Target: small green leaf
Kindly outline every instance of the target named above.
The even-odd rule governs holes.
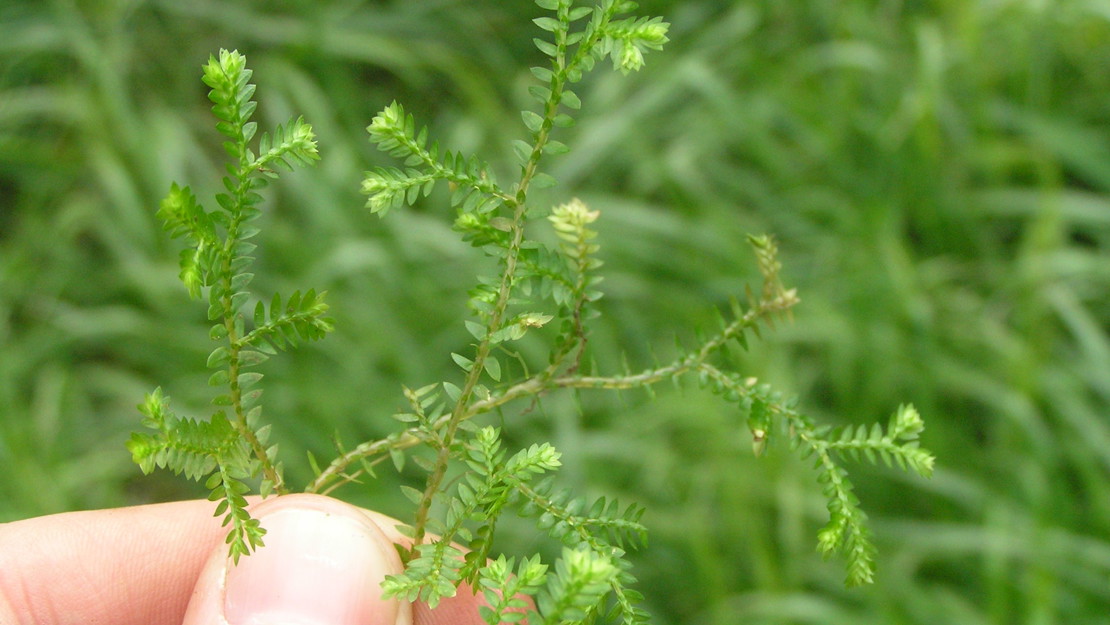
[[[526,127],[533,133],[537,133],[542,129],[543,119],[540,115],[528,110],[524,110],[522,113],[522,118]]]
[[[557,183],[557,180],[553,177],[547,174],[541,172],[536,174],[533,178],[532,185],[539,189],[554,187]]]
[[[512,143],[514,153],[522,166],[526,166],[529,161],[534,147],[530,144],[521,140],[514,140]]]
[[[565,154],[570,151],[568,146],[567,146],[561,142],[554,140],[549,140],[544,146],[543,150],[546,154],[555,155]]]
[[[405,497],[410,500],[413,504],[419,504],[423,498],[423,492],[415,488],[405,485],[401,485],[400,488]]]
[[[485,339],[487,332],[487,328],[483,325],[471,320],[465,320],[464,324],[469,333],[477,340],[481,341]]]
[[[484,362],[484,368],[487,374],[494,380],[499,382],[501,378],[501,367],[499,362],[494,356],[488,356]]]
[[[568,22],[574,22],[594,12],[595,7],[589,6],[584,6],[571,9],[568,15]]]
[[[542,104],[545,104],[550,98],[552,93],[550,89],[546,87],[538,85],[529,85],[528,90],[529,94],[536,100]]]
[[[457,401],[462,393],[461,389],[456,385],[452,383],[444,381],[442,384],[445,391],[452,401]]]
[[[418,455],[414,455],[412,459],[415,464],[423,470],[429,473],[434,473],[436,465],[434,459],[433,459]]]
[[[228,362],[230,354],[229,349],[225,346],[221,346],[212,351],[208,357],[206,364],[208,368],[215,368],[223,366]]]
[[[541,17],[533,19],[533,22],[540,28],[546,31],[555,32],[564,28],[564,26],[556,19],[549,17]]]
[[[256,328],[265,325],[266,317],[265,304],[260,300],[256,304],[253,316],[253,322]]]
[[[554,75],[550,69],[538,66],[530,68],[531,73],[539,80],[546,83],[550,82]]]
[[[473,368],[473,361],[459,354],[455,353],[451,353],[451,357],[457,365],[465,371],[468,372]]]
[[[534,38],[533,41],[536,46],[541,52],[550,57],[554,57],[557,56],[558,51],[555,45],[553,44],[538,38]]]
[[[250,297],[250,293],[241,291],[233,294],[231,300],[230,310],[237,311],[243,307],[243,306]]]
[[[395,447],[391,447],[389,450],[390,457],[397,472],[400,473],[404,469],[406,455],[401,450]]]
[[[265,354],[258,351],[244,350],[239,353],[240,366],[247,367],[256,365],[266,361],[270,357]]]

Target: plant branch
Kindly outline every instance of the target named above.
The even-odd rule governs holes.
[[[653,385],[702,367],[707,359],[727,342],[739,336],[769,316],[783,312],[798,302],[794,291],[790,290],[769,301],[763,301],[726,326],[721,332],[704,343],[701,348],[666,365],[636,374],[609,376],[582,376],[576,375],[554,376],[551,367],[490,397],[467,404],[456,402],[456,410],[448,415],[444,415],[432,423],[432,429],[439,430],[474,417],[491,411],[516,399],[540,395],[551,390],[569,388],[620,389],[636,388]],[[338,457],[306,486],[306,491],[327,493],[363,471],[346,474],[346,469],[356,462],[395,450],[407,449],[425,442],[423,426],[410,428],[393,437],[360,444]],[[476,372],[481,372],[477,359],[470,375],[477,382]]]

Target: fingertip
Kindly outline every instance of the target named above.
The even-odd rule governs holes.
[[[211,555],[197,583],[184,625],[260,625],[283,622],[330,625],[411,625],[412,613],[409,604],[381,598],[380,585],[386,575],[401,573],[403,567],[391,541],[377,524],[359,509],[334,499],[316,495],[287,495],[264,501],[250,510],[267,531],[264,546],[234,565],[227,558],[225,545],[220,545]]]
[[[437,605],[435,609],[431,609],[423,602],[415,604],[412,609],[414,625],[485,625],[485,621],[480,616],[479,607],[486,604],[479,595],[475,595],[467,586],[461,586],[455,596],[444,599]]]

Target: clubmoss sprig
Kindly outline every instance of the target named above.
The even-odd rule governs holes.
[[[211,339],[224,343],[210,353],[206,363],[213,371],[208,384],[226,389],[211,401],[217,408],[207,422],[176,418],[159,388],[140,405],[145,425],[155,430],[155,434],[134,434],[128,444],[134,459],[147,474],[156,467],[168,468],[196,480],[209,476],[205,483],[217,505],[216,513],[232,526],[228,539],[230,554],[235,560],[262,545],[263,529],[249,515],[243,495],[251,489],[242,481],[260,477],[260,494],[287,492],[276,445],[267,447],[270,426],[261,424],[261,373],[251,370],[277,352],[305,340],[318,340],[333,328],[323,294],[311,290],[289,296],[273,295],[268,308],[259,300],[251,317],[253,328],[247,329],[248,318],[243,312],[253,295],[247,289],[255,274],[249,272],[255,244],[249,241],[260,232],[253,223],[261,214],[259,191],[282,170],[313,163],[318,157],[315,135],[304,119],[296,118],[260,137],[257,155],[250,146],[258,125],[250,119],[256,107],[245,58],[237,52],[222,50],[203,67],[203,82],[209,86],[217,130],[226,138],[223,147],[231,159],[222,183],[225,190],[214,197],[219,208],[208,212],[198,202],[190,189],[173,183],[157,214],[172,237],[186,239],[190,245],[180,253],[180,276],[190,295],[198,299],[206,288]]]
[[[749,236],[763,285],[732,300],[717,332],[700,338],[670,361],[641,370],[595,371],[586,358],[591,321],[598,313],[601,259],[595,226],[603,214],[577,198],[549,209],[532,205],[529,191],[557,183],[541,169],[547,158],[570,151],[552,135],[571,125],[583,102],[571,88],[602,59],[624,74],[641,69],[645,54],[666,44],[668,24],[659,17],[634,16],[635,2],[609,0],[578,7],[573,0],[535,0],[548,14],[533,21],[543,34],[534,41],[548,63],[531,69],[538,82],[529,88],[537,108],[521,112],[524,138],[513,143],[518,176],[511,185],[500,185],[485,160],[442,149],[397,101],[386,106],[367,127],[370,140],[402,164],[368,170],[362,184],[369,212],[381,216],[426,198],[437,183],[448,183],[455,230],[497,267],[472,285],[460,329],[473,342],[448,356],[460,369],[453,378],[402,390],[406,407],[393,415],[402,428],[381,439],[359,443],[322,466],[309,455],[315,476],[305,490],[328,494],[390,460],[400,470],[410,458],[424,473],[423,485],[401,487],[414,506],[411,522],[400,528],[412,541],[400,550],[406,569],[383,582],[385,596],[437,605],[467,584],[487,599],[480,616],[491,625],[522,620],[549,625],[607,620],[633,624],[648,623],[626,553],[647,543],[644,507],[604,497],[585,498],[559,486],[560,453],[542,441],[511,450],[502,439],[503,429],[479,422],[485,414],[500,412],[504,428],[512,428],[513,401],[532,411],[541,396],[565,390],[653,389],[659,383],[691,378],[726,400],[751,432],[753,453],[761,456],[781,438],[803,457],[813,457],[830,516],[817,541],[822,554],[844,554],[850,586],[873,581],[875,549],[842,459],[884,463],[928,476],[935,460],[917,444],[924,422],[911,406],[900,407],[888,424],[835,428],[816,425],[791,401],[738,371],[722,353],[730,343],[748,351],[751,338],[788,317],[800,298],[784,285],[777,246],[770,236]],[[235,560],[262,545],[262,530],[246,511],[247,481],[259,480],[261,493],[286,492],[276,446],[265,447],[270,426],[260,425],[260,373],[251,370],[281,349],[325,336],[332,328],[324,295],[313,290],[258,299],[248,316],[250,268],[262,187],[281,170],[313,162],[318,157],[312,128],[299,117],[260,137],[257,155],[250,147],[255,131],[250,73],[239,53],[222,51],[205,66],[204,78],[230,161],[215,211],[203,210],[188,187],[173,185],[158,214],[172,236],[189,241],[180,261],[181,279],[192,297],[207,296],[211,339],[222,342],[208,358],[212,385],[227,389],[213,400],[217,408],[207,421],[176,417],[159,387],[140,405],[144,425],[155,432],[134,434],[128,446],[144,473],[162,467],[206,483],[229,531],[230,554]],[[517,559],[495,553],[499,521],[510,511],[527,519],[561,551],[551,564],[534,555]],[[528,336],[548,343],[546,359],[529,363],[512,345]]]

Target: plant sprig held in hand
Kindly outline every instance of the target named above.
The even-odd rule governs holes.
[[[230,555],[235,560],[262,545],[263,528],[249,515],[243,495],[250,489],[242,480],[261,477],[260,493],[287,492],[276,446],[266,447],[270,426],[261,424],[261,373],[252,370],[279,350],[287,349],[302,340],[319,340],[333,328],[323,294],[310,290],[285,297],[275,293],[267,306],[259,300],[248,319],[245,309],[252,295],[247,289],[254,276],[250,271],[255,245],[249,241],[260,232],[254,223],[261,214],[259,191],[283,169],[310,164],[318,159],[316,140],[311,127],[299,117],[260,137],[257,154],[250,146],[258,125],[250,120],[256,106],[251,74],[242,55],[222,50],[204,66],[203,80],[208,87],[217,129],[227,140],[222,144],[230,159],[222,182],[225,192],[215,195],[217,209],[205,210],[189,188],[174,184],[157,213],[172,238],[185,238],[190,246],[180,253],[181,279],[192,297],[207,296],[211,338],[221,343],[208,356],[207,367],[213,370],[208,384],[223,389],[212,401],[215,408],[208,422],[177,417],[160,388],[149,394],[140,408],[144,425],[156,432],[133,434],[127,446],[145,474],[160,466],[204,482],[230,530],[228,537]]]
[[[600,251],[595,224],[602,214],[576,198],[549,209],[530,204],[530,191],[556,183],[540,166],[570,149],[552,136],[572,124],[582,102],[572,87],[605,59],[624,74],[641,69],[645,53],[663,48],[669,26],[663,19],[632,16],[636,3],[612,0],[577,7],[572,0],[535,0],[548,14],[533,21],[544,34],[534,42],[548,63],[530,69],[538,82],[528,89],[537,105],[521,114],[526,137],[513,143],[517,176],[511,184],[502,185],[484,160],[442,149],[398,102],[385,107],[368,125],[370,140],[400,163],[368,171],[362,185],[368,210],[381,216],[426,197],[439,182],[448,184],[455,231],[495,262],[496,272],[476,277],[461,326],[472,339],[468,352],[449,354],[460,370],[457,378],[401,390],[408,408],[394,415],[401,427],[394,434],[345,449],[323,467],[310,455],[315,477],[304,490],[327,494],[390,459],[399,469],[410,459],[425,473],[423,488],[401,487],[414,506],[411,522],[402,529],[413,541],[402,553],[407,568],[383,582],[384,595],[436,605],[466,583],[486,597],[481,617],[488,623],[527,621],[548,624],[594,622],[599,618],[631,623],[647,623],[625,551],[645,543],[644,508],[604,498],[586,500],[558,486],[559,451],[543,442],[514,451],[504,447],[501,429],[481,424],[481,416],[564,389],[650,389],[657,384],[687,376],[727,400],[749,429],[756,456],[780,437],[804,457],[813,457],[829,510],[829,523],[817,534],[820,551],[846,557],[849,586],[872,582],[875,550],[842,459],[894,465],[928,477],[934,458],[917,443],[924,423],[911,405],[898,408],[887,426],[821,427],[797,410],[797,402],[733,370],[720,353],[729,344],[749,349],[749,339],[788,314],[800,300],[781,281],[776,245],[770,236],[749,236],[764,283],[733,302],[716,333],[687,348],[671,362],[643,370],[599,373],[585,367],[590,321],[598,315]],[[172,186],[158,213],[171,235],[189,242],[181,257],[181,279],[193,297],[207,297],[212,339],[221,343],[208,358],[212,385],[221,388],[208,421],[176,417],[158,388],[139,407],[152,433],[134,434],[127,446],[145,473],[159,466],[205,482],[229,530],[229,554],[235,560],[261,546],[264,532],[246,510],[247,481],[259,481],[261,494],[287,492],[275,446],[266,447],[269,425],[262,425],[258,365],[277,352],[303,341],[323,338],[332,328],[323,294],[312,290],[258,300],[249,314],[252,251],[262,189],[280,170],[311,163],[318,158],[312,128],[299,117],[261,137],[255,153],[251,73],[240,54],[221,50],[203,69],[229,161],[215,210],[203,210],[188,187]],[[493,553],[498,522],[509,511],[534,520],[536,529],[562,545],[561,556],[549,564],[536,555],[517,558]],[[512,351],[512,344],[538,331],[549,347],[545,362],[529,365]],[[545,243],[533,231],[549,228],[556,243]]]

